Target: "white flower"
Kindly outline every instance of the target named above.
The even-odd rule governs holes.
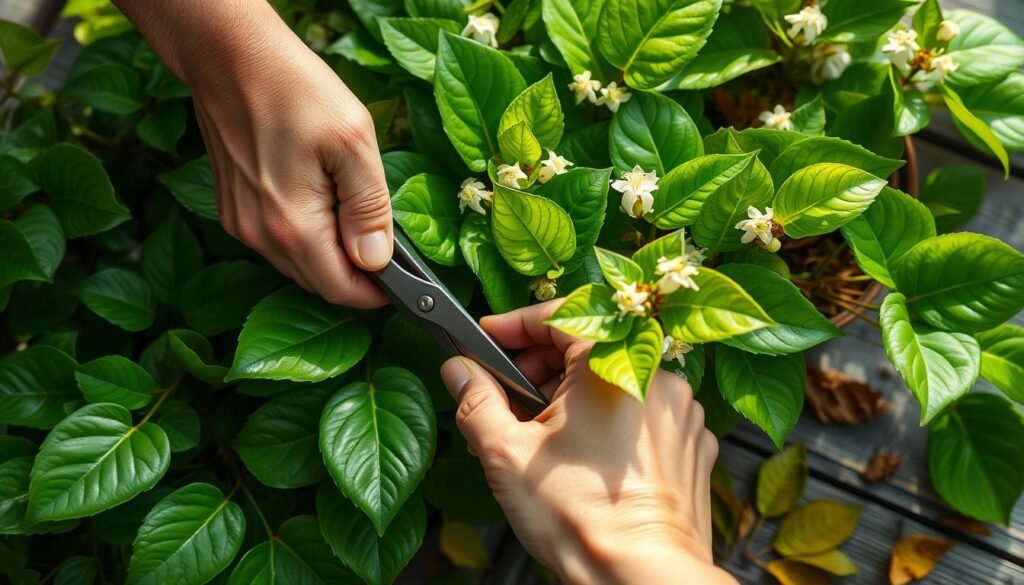
[[[591,79],[591,73],[588,69],[574,76],[574,81],[568,85],[569,89],[575,93],[577,106],[585,100],[591,103],[597,103],[597,98],[596,93],[601,87],[600,81]]]
[[[773,110],[764,111],[759,116],[759,120],[763,123],[765,128],[784,130],[792,130],[794,126],[791,120],[792,113],[787,111],[782,105],[776,105]]]
[[[957,36],[960,32],[960,27],[955,21],[947,20],[943,20],[940,24],[936,34],[936,40],[943,43],[948,42]]]
[[[828,24],[828,19],[815,4],[804,8],[799,12],[794,14],[786,15],[785,20],[791,24],[791,28],[787,31],[787,35],[795,40],[802,33],[803,35],[801,44],[810,45],[814,43],[816,39],[824,31]]]
[[[485,184],[475,178],[471,177],[463,181],[458,194],[460,211],[464,212],[466,207],[468,207],[479,214],[486,215],[486,210],[482,205],[483,201],[491,202],[492,198],[492,192],[485,189]]]
[[[838,79],[852,62],[852,58],[845,45],[822,43],[814,46],[812,50],[810,71],[812,80],[816,83],[821,83],[828,80]]]
[[[502,185],[513,188],[520,188],[519,180],[528,180],[528,175],[523,171],[518,163],[511,165],[503,164],[498,166],[496,172],[499,181]]]
[[[545,183],[552,178],[557,175],[563,174],[567,172],[567,167],[575,165],[563,157],[548,149],[548,159],[541,162],[541,167],[539,173],[539,182]]]
[[[749,243],[758,238],[765,244],[770,244],[774,237],[772,233],[773,219],[774,210],[769,206],[763,214],[753,206],[749,206],[747,211],[749,219],[740,221],[735,225],[735,229],[739,229],[745,232],[741,238],[741,242],[745,244]]]
[[[698,267],[694,265],[684,256],[679,256],[672,258],[660,257],[657,262],[655,273],[662,277],[658,283],[658,294],[670,294],[681,288],[700,290],[698,286],[693,279],[699,272]]]
[[[688,244],[684,244],[684,249],[683,256],[688,263],[696,267],[700,267],[706,259],[705,251],[704,248]]]
[[[468,21],[461,34],[464,37],[468,37],[481,44],[496,48],[499,46],[496,35],[500,26],[500,21],[498,17],[491,13],[486,13],[480,16],[469,14]]]
[[[625,87],[618,87],[616,82],[613,81],[600,90],[601,97],[596,100],[596,105],[607,105],[610,111],[616,112],[620,105],[628,101],[632,96]]]
[[[633,169],[622,173],[620,180],[611,181],[611,188],[622,193],[621,205],[623,212],[632,217],[642,217],[651,211],[653,207],[653,199],[652,192],[658,189],[656,170],[646,174],[639,165],[635,165]]]
[[[645,316],[647,312],[647,304],[649,293],[638,288],[635,282],[625,287],[619,289],[613,294],[612,299],[617,305],[620,312],[620,316],[625,316],[631,314],[638,316]]]
[[[929,64],[930,68],[926,78],[934,83],[941,83],[952,73],[958,70],[959,66],[954,60],[951,55],[937,56],[931,59]]]
[[[664,338],[662,350],[663,350],[662,359],[666,361],[676,360],[680,367],[685,367],[685,355],[694,349],[692,344],[679,340],[677,340],[667,334]]]
[[[882,51],[886,53],[891,63],[904,72],[910,71],[910,64],[914,59],[920,47],[917,41],[917,33],[912,30],[896,30],[888,33],[888,43],[882,46]]]
[[[555,297],[557,293],[557,281],[543,277],[540,277],[531,283],[530,287],[534,292],[535,298],[540,301],[546,301]]]

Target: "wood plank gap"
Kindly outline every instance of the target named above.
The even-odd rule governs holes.
[[[923,140],[955,153],[960,156],[969,158],[985,166],[1002,172],[1002,167],[993,156],[980,150],[968,142],[956,139],[942,133],[926,128],[915,135],[915,140]],[[1010,176],[1015,178],[1024,179],[1024,164],[1019,163],[1016,157],[1010,157]]]

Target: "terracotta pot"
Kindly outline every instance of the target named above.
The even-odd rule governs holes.
[[[917,199],[919,191],[919,180],[916,151],[911,137],[907,136],[905,140],[905,150],[904,157],[907,164],[889,177],[889,185],[910,195]],[[869,303],[880,295],[885,288],[877,282],[872,282],[857,300],[863,303]],[[829,319],[833,324],[841,328],[852,322],[857,317],[852,311],[844,309]]]

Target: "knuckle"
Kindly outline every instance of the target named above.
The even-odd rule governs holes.
[[[256,226],[247,222],[239,222],[236,227],[234,236],[245,245],[260,253],[262,246],[261,230]]]
[[[365,148],[372,148],[376,151],[376,142],[375,129],[372,117],[367,109],[362,106],[353,110],[342,123],[330,126],[324,129],[324,142],[332,149],[339,149],[347,153],[357,152]]]
[[[702,448],[705,454],[710,461],[716,460],[719,452],[719,443],[717,437],[710,431],[706,429],[702,430],[700,439]]]
[[[470,388],[464,392],[456,413],[456,421],[461,428],[465,427],[469,428],[473,423],[481,410],[487,407],[493,397],[491,393],[480,391],[474,391]]]
[[[295,250],[298,246],[301,239],[301,235],[295,223],[288,217],[284,215],[276,214],[266,219],[266,226],[267,236],[271,244],[277,248],[287,253]]]
[[[357,192],[345,194],[344,209],[349,218],[357,221],[370,220],[378,220],[384,223],[390,218],[391,208],[391,201],[386,191],[381,186],[370,185]]]
[[[703,407],[699,402],[693,401],[692,407],[692,416],[694,420],[694,425],[700,428],[704,428],[705,418],[705,413]]]

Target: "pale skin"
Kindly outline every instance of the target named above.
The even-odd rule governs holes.
[[[457,421],[515,531],[528,550],[568,584],[736,583],[728,574],[711,564],[710,477],[718,447],[714,438],[703,426],[703,413],[684,380],[659,371],[644,404],[598,379],[586,366],[590,344],[559,333],[542,324],[557,300],[484,320],[483,325],[503,346],[523,350],[517,362],[554,402],[535,420],[520,420],[493,378],[471,360],[456,357],[444,364],[441,374],[458,403]],[[363,271],[385,267],[392,253],[392,220],[389,196],[370,114],[333,71],[294,34],[264,0],[115,0],[171,70],[189,86],[213,171],[221,221],[228,232],[251,247],[299,285],[333,303],[368,309],[387,302]]]

